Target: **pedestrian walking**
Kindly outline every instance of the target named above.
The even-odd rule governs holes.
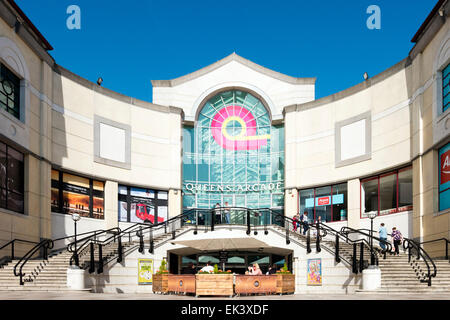
[[[379,241],[380,246],[384,253],[385,250],[386,252],[386,245],[387,235],[387,231],[384,223],[381,223],[380,226],[379,233],[380,243]]]
[[[306,210],[303,215],[300,218],[301,224],[303,227],[303,235],[306,235],[306,231],[307,232],[309,228],[308,219],[308,214]]]
[[[393,227],[391,236],[392,238],[395,250],[394,254],[398,256],[399,254],[399,245],[401,245],[403,240],[403,237],[400,231],[395,227]]]

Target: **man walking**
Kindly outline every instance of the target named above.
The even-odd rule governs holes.
[[[228,202],[225,202],[225,210],[224,208],[225,214],[225,222],[226,224],[230,224],[230,219],[231,221],[230,217],[231,213],[230,209],[229,204]]]
[[[383,252],[386,251],[386,245],[385,241],[387,241],[387,231],[384,223],[381,223],[379,231],[379,237],[381,241],[379,242],[381,249],[382,247]]]
[[[304,213],[305,214],[300,217],[301,224],[303,225],[303,235],[306,235],[306,231],[307,232],[309,228],[308,219],[308,214],[306,210]]]

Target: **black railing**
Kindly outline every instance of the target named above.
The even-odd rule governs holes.
[[[427,268],[427,273],[424,279],[420,279],[421,282],[427,282],[429,287],[431,286],[433,277],[436,277],[437,273],[437,269],[435,264],[433,260],[423,248],[417,243],[411,239],[403,238],[403,248],[408,251],[408,262],[411,262],[412,255],[416,255],[417,260],[422,260],[425,264]]]
[[[37,245],[39,243],[37,242],[19,239],[13,239],[2,246],[0,247],[0,251],[10,246],[11,254],[10,256],[2,257],[3,260],[5,258],[11,260],[15,260],[15,255],[16,257],[15,250],[15,244],[17,243],[21,243]]]
[[[23,277],[27,274],[23,273],[23,269],[25,265],[30,259],[32,257],[41,250],[43,250],[43,254],[42,258],[43,262],[48,260],[48,250],[53,248],[53,241],[50,239],[45,239],[43,240],[37,244],[21,258],[18,262],[14,267],[14,275],[20,277],[20,285],[23,285],[24,283]]]
[[[445,250],[445,254],[444,256],[445,260],[449,260],[450,263],[449,256],[449,248],[450,240],[449,240],[446,238],[441,238],[439,239],[431,240],[423,242],[418,243],[418,244],[421,248],[424,244],[427,244],[439,242],[443,242]]]

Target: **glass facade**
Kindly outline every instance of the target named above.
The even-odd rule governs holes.
[[[67,173],[56,170],[52,170],[51,191],[51,203],[52,211],[67,214],[78,214],[83,217],[88,217],[98,219],[104,219],[104,182]]]
[[[233,90],[220,93],[208,100],[199,113],[195,127],[185,126],[183,130],[183,208],[211,208],[218,203],[223,207],[227,201],[229,206],[256,208],[282,208],[284,204],[284,126],[272,126],[270,115],[262,102],[250,93],[237,90]]]
[[[347,220],[347,183],[343,183],[335,185],[304,190],[300,190],[299,195],[299,202],[300,214],[308,213],[308,221],[311,222],[317,221],[320,216],[322,222],[334,222]]]
[[[443,112],[444,112],[449,108],[450,102],[450,65],[446,65],[448,66],[442,71],[442,81],[443,89],[442,87],[443,101]]]
[[[152,224],[161,223],[168,219],[168,195],[167,191],[160,191],[148,189],[119,185],[118,200],[119,200],[118,207],[118,219],[122,222],[128,222],[143,223],[147,221]],[[131,211],[127,209],[131,207]]]
[[[438,152],[439,156],[439,211],[446,210],[450,208],[450,143],[447,143],[444,147],[440,148]]]
[[[0,62],[0,107],[2,108],[15,117],[20,119],[20,79]]]
[[[385,215],[399,212],[412,210],[412,167],[408,167],[399,170],[361,180],[361,218],[368,217],[368,212],[375,211],[379,215]]]
[[[1,142],[0,143],[0,208],[4,208],[19,213],[24,213],[24,155],[16,150]]]

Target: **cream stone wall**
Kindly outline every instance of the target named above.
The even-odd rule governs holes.
[[[45,97],[52,95],[52,71],[50,66],[41,60],[31,48],[0,18],[0,61],[18,76],[21,80],[20,88],[21,92],[21,111],[20,120],[0,109],[0,137],[1,141],[18,150],[24,154],[24,215],[0,208],[0,246],[13,239],[20,239],[39,242],[41,238],[51,237],[50,194],[50,174],[51,166],[49,162],[51,149],[49,128],[51,123],[51,115],[50,108],[46,101]],[[18,243],[15,248],[16,255],[20,256],[29,250],[32,246]],[[0,253],[0,257],[11,254],[8,248]]]
[[[161,107],[157,108],[136,106],[96,92],[65,77],[55,74],[55,81],[61,81],[62,95],[53,106],[53,147],[52,162],[64,169],[70,170],[103,179],[117,181],[122,183],[167,190],[171,188],[180,189],[181,185],[181,157],[180,153],[181,143],[181,114],[173,109]],[[126,169],[94,162],[94,116],[99,116],[131,127],[131,169]]]
[[[195,120],[196,113],[198,108],[208,95],[220,90],[227,88],[240,87],[252,91],[261,96],[262,100],[268,104],[272,117],[276,119],[281,119],[283,107],[290,104],[297,103],[302,103],[314,100],[315,94],[315,80],[305,80],[304,82],[300,79],[285,76],[272,71],[269,75],[266,69],[240,57],[235,54],[232,55],[216,63],[217,67],[213,65],[183,77],[173,80],[171,86],[161,86],[154,81],[153,84],[153,99],[154,103],[167,106],[176,106],[182,108],[186,116],[186,120]],[[214,69],[203,72],[206,69],[214,67]]]
[[[426,241],[443,238],[450,238],[450,209],[439,213],[438,194],[439,179],[438,174],[439,170],[438,149],[450,141],[450,109],[442,113],[442,69],[447,66],[450,61],[450,23],[446,22],[422,51],[417,53],[412,63],[412,71],[411,84],[412,90],[417,95],[412,112],[413,117],[412,121],[413,171],[414,179],[413,190],[414,210],[412,227],[414,238],[420,241]],[[439,242],[425,245],[425,248],[431,256],[444,256],[444,242]]]
[[[410,114],[407,84],[407,69],[401,69],[390,77],[365,89],[341,99],[321,104],[319,100],[309,104],[300,105],[291,111],[286,111],[285,117],[286,135],[286,188],[306,188],[346,181],[350,179],[365,176],[394,167],[409,163],[411,159],[410,140]],[[335,158],[336,147],[335,138],[335,123],[363,114],[370,111],[372,129],[371,144],[372,150],[371,159],[342,167],[336,167]]]

